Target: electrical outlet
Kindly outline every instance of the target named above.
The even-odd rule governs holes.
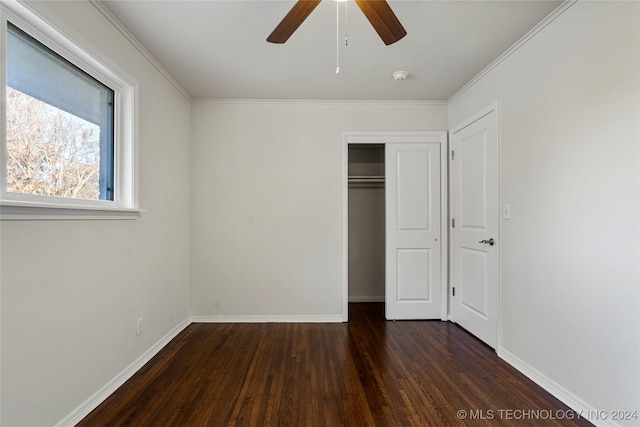
[[[138,336],[142,334],[143,332],[143,319],[141,316],[137,321],[137,329],[136,333]]]

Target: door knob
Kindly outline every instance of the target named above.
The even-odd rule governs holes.
[[[488,239],[490,240],[483,240],[479,241],[479,243],[488,244],[491,246],[492,246],[496,243],[495,242],[493,238]]]

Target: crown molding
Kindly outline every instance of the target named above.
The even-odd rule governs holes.
[[[437,105],[448,105],[448,101],[444,100],[312,100],[290,99],[228,99],[206,98],[193,98],[190,100],[194,103],[232,104],[300,104],[331,105],[414,105],[418,106]]]
[[[88,0],[104,17],[108,19],[113,26],[151,63],[190,103],[193,100],[191,96],[178,82],[153,56],[133,35],[104,5],[101,0]]]
[[[473,86],[486,75],[519,49],[524,45],[548,25],[561,15],[579,0],[566,0],[561,4],[538,24],[517,41],[473,78],[466,83],[448,99],[447,103],[451,104],[464,93]]]
[[[207,98],[193,98],[178,82],[104,5],[102,0],[89,0],[112,24],[188,101],[195,103],[246,104],[290,104],[365,105],[449,105],[477,83],[481,79],[524,45],[579,0],[566,0],[532,29],[523,36],[473,78],[467,82],[447,100],[310,100],[288,99],[229,99]]]

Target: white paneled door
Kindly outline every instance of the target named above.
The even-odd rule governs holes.
[[[442,311],[441,270],[441,203],[440,144],[432,143],[407,144],[393,143],[385,146],[386,204],[386,319],[440,319]]]
[[[450,178],[451,252],[450,266],[453,320],[493,348],[497,346],[498,232],[498,164],[496,110],[492,108],[475,120],[452,131],[451,140]]]

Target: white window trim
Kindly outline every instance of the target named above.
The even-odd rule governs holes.
[[[2,34],[0,45],[0,54],[3,59],[2,64],[6,64],[6,45],[7,21],[13,23],[45,45],[114,90],[115,96],[114,134],[115,138],[114,151],[115,168],[114,173],[115,201],[91,200],[39,196],[6,192],[6,115],[1,113],[0,123],[0,220],[101,219],[137,219],[143,211],[138,207],[137,174],[137,102],[138,84],[118,67],[102,55],[85,40],[63,23],[55,21],[55,17],[46,18],[46,11],[34,3],[25,4],[12,0],[0,3],[0,30]],[[6,65],[0,66],[0,100],[2,111],[6,111]]]

